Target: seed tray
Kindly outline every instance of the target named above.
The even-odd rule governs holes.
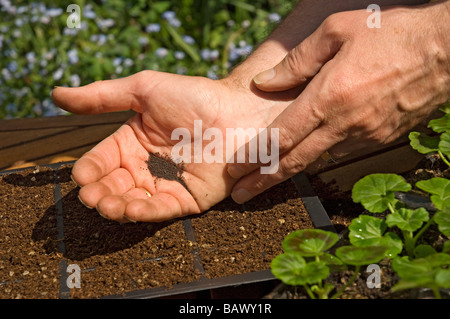
[[[253,206],[238,205],[230,200],[220,203],[216,209],[201,216],[195,216],[157,224],[143,223],[121,225],[115,222],[107,221],[80,205],[76,198],[78,191],[70,180],[70,171],[73,161],[42,166],[37,169],[19,169],[0,172],[0,176],[19,187],[25,187],[24,182],[31,180],[36,188],[34,192],[29,188],[27,209],[23,211],[23,219],[30,220],[22,226],[16,223],[22,216],[9,216],[5,211],[0,217],[0,228],[5,232],[0,237],[0,298],[127,298],[169,298],[186,296],[194,293],[219,291],[224,288],[242,287],[276,281],[267,265],[277,253],[272,247],[281,247],[281,236],[277,243],[270,243],[274,234],[269,234],[274,230],[282,229],[293,220],[290,231],[298,227],[295,214],[286,213],[285,218],[273,217],[270,207],[280,204],[286,210],[295,206],[291,200],[299,195],[312,223],[312,227],[335,231],[326,211],[311,186],[306,175],[300,172],[290,180],[295,187],[296,196],[287,197],[287,203],[274,203],[273,197],[256,198]],[[68,268],[72,263],[80,267],[81,286],[93,290],[88,293],[76,288],[69,288],[69,282],[73,277]],[[232,223],[243,223],[235,230],[216,227],[215,214],[222,219],[229,218]],[[230,241],[227,245],[215,246],[208,236],[222,237],[225,231],[232,232]],[[242,273],[228,273],[242,258],[254,256],[243,267]],[[251,231],[258,228],[266,229],[267,239],[260,241]],[[253,219],[259,214],[255,207],[268,216],[262,225]],[[252,263],[262,254],[266,254],[264,269]],[[43,197],[53,197],[51,207],[44,206],[38,214]],[[1,200],[16,200],[15,194],[0,194]],[[21,247],[10,247],[12,238],[17,235]],[[178,276],[173,282],[163,282],[166,278],[174,273]],[[174,244],[169,241],[177,233],[182,239]],[[206,227],[213,227],[212,231],[199,231],[200,223]],[[210,273],[213,267],[219,267],[219,275]],[[130,254],[140,247],[139,256]],[[110,287],[102,292],[98,287]],[[284,189],[277,194],[283,196]],[[267,247],[260,248],[267,241]],[[13,181],[12,176],[19,178]],[[85,246],[89,244],[89,251]]]

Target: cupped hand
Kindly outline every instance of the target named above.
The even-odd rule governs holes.
[[[306,87],[294,102],[290,105],[270,124],[268,128],[279,128],[280,141],[279,146],[280,160],[278,173],[268,175],[260,174],[259,163],[229,164],[228,173],[235,178],[242,178],[234,185],[232,196],[237,202],[243,202],[310,166],[320,164],[322,154],[328,151],[335,160],[361,149],[394,141],[425,118],[442,103],[450,98],[450,62],[448,30],[448,12],[435,5],[417,7],[392,7],[381,11],[381,28],[370,28],[367,22],[370,14],[364,10],[341,12],[328,17],[313,34],[287,54],[284,60],[275,67],[259,74],[254,79],[255,85],[261,90],[268,92],[281,91],[302,85]]]
[[[264,94],[256,95],[231,77],[223,80],[212,80],[201,77],[191,77],[152,71],[143,71],[134,75],[120,79],[95,82],[84,87],[74,88],[57,87],[52,93],[52,97],[56,104],[65,110],[78,114],[94,114],[132,109],[138,113],[115,132],[81,157],[74,165],[71,178],[80,186],[79,198],[86,206],[97,209],[100,214],[106,218],[121,222],[134,221],[157,222],[187,215],[203,212],[229,195],[235,180],[226,173],[226,162],[208,163],[204,161],[200,163],[185,163],[182,177],[187,187],[176,181],[163,179],[152,175],[148,168],[149,153],[158,153],[170,157],[172,148],[181,141],[172,139],[172,132],[178,128],[187,129],[194,138],[194,121],[201,120],[203,132],[208,128],[220,129],[225,137],[226,128],[265,128],[288,104],[293,99],[292,94]]]

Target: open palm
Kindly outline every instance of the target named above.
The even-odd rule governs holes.
[[[75,163],[72,173],[73,179],[82,187],[79,195],[81,202],[90,207],[95,207],[104,217],[122,222],[131,221],[161,221],[192,214],[203,212],[229,195],[235,181],[226,173],[226,163],[188,163],[184,165],[183,179],[188,189],[177,181],[162,179],[152,175],[148,168],[149,153],[171,155],[171,149],[180,141],[171,139],[172,132],[177,128],[186,128],[194,135],[194,120],[201,120],[203,131],[208,128],[217,128],[225,133],[226,128],[265,128],[288,104],[295,96],[288,97],[290,93],[258,95],[248,88],[229,80],[212,80],[201,77],[191,77],[151,71],[143,71],[127,78],[96,82],[80,88],[56,88],[52,94],[55,103],[62,108],[71,112],[81,114],[93,114],[133,109],[138,113],[114,133],[85,154]]]

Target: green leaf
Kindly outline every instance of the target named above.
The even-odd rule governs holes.
[[[415,247],[414,252],[414,256],[417,258],[421,258],[437,253],[435,249],[432,246],[428,245],[419,245]]]
[[[426,262],[424,258],[416,259],[411,261],[407,255],[402,257],[397,257],[393,259],[392,263],[392,267],[399,277],[413,280],[416,279],[424,278],[429,275],[432,270],[430,263]]]
[[[434,217],[434,221],[438,224],[438,228],[444,235],[449,236],[450,236],[450,208],[448,207],[447,207],[442,210],[437,212]]]
[[[333,255],[326,253],[324,253],[318,257],[320,261],[323,261],[330,269],[330,271],[334,272],[338,272],[347,270],[347,267],[340,259]]]
[[[418,258],[411,260],[407,256],[394,258],[392,262],[392,267],[397,274],[402,278],[414,279],[414,278],[427,276],[431,274],[436,270],[441,269],[442,266],[446,266],[450,264],[450,255],[443,253],[435,253],[422,258]]]
[[[388,251],[388,247],[384,246],[378,246],[358,247],[349,245],[340,247],[336,250],[336,254],[344,263],[355,266],[360,266],[369,264],[376,263],[383,259]]]
[[[410,143],[411,147],[417,151],[422,154],[426,154],[433,153],[438,151],[440,138],[437,136],[431,137],[423,133],[415,132],[411,132],[409,135]]]
[[[419,188],[431,194],[430,198],[433,203],[437,209],[441,210],[445,207],[450,205],[450,180],[443,178],[439,177],[435,177],[430,179],[417,182],[416,185]]]
[[[284,283],[288,285],[296,286],[315,283],[328,277],[329,273],[329,269],[324,262],[314,262],[306,263],[303,257],[296,253],[283,253],[274,258],[271,263],[271,270],[275,277],[279,279]]]
[[[394,174],[372,174],[364,177],[355,184],[352,190],[352,197],[354,202],[362,204],[369,212],[376,213],[383,212],[388,209],[388,204],[394,205],[398,202],[395,198],[395,192],[399,191],[406,192],[411,190],[411,185],[404,180],[401,176]]]
[[[445,114],[443,117],[429,121],[428,127],[433,129],[436,133],[441,133],[450,130],[450,114]]]
[[[450,100],[448,101],[442,105],[440,106],[439,110],[440,110],[445,113],[450,113]]]
[[[382,219],[366,215],[361,215],[353,220],[349,226],[349,239],[352,244],[359,247],[376,246],[385,246],[389,247],[387,254],[388,257],[392,258],[401,252],[403,248],[402,240],[395,234],[391,232],[385,233],[387,227],[385,221]]]
[[[449,266],[450,264],[450,254],[442,253],[437,253],[435,254],[429,255],[424,258],[423,259],[433,267]]]
[[[446,240],[448,241],[445,241],[442,248],[442,252],[445,253],[450,254],[450,240]]]
[[[324,262],[318,262],[315,261],[307,263],[307,264],[304,270],[304,274],[307,278],[307,283],[310,284],[318,283],[320,281],[325,279],[329,276],[330,272],[328,267],[327,266]]]
[[[444,288],[450,288],[450,269],[442,269],[438,271],[435,277],[435,280],[439,287]]]
[[[449,274],[445,272],[449,269],[445,269],[443,273],[442,265],[447,267],[450,263],[450,255],[443,253],[435,253],[422,258],[410,260],[407,256],[395,258],[392,262],[392,267],[393,269],[401,279],[399,283],[392,288],[392,291],[420,287],[428,287],[437,285],[441,287],[448,287]]]
[[[440,137],[440,141],[438,146],[440,151],[445,155],[445,156],[450,157],[450,132],[444,132]]]
[[[375,245],[379,243],[379,240],[383,235],[387,227],[383,219],[377,218],[372,216],[364,215],[360,215],[360,216],[352,220],[349,226],[349,237],[350,241],[353,245],[362,247],[367,246]]]
[[[406,231],[413,232],[420,228],[424,222],[429,221],[429,212],[424,208],[422,207],[414,210],[410,209],[402,208],[386,216],[386,224],[390,227],[396,226],[400,229]]]
[[[318,229],[307,229],[303,230],[300,230],[293,232],[286,236],[285,240],[283,242],[283,248],[285,252],[291,252],[295,251],[306,257],[317,256],[322,254],[329,249],[339,240],[339,236],[335,233]]]

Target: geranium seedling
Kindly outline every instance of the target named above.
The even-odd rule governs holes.
[[[384,219],[366,215],[361,215],[353,220],[349,226],[349,237],[351,244],[357,247],[383,246],[387,247],[386,256],[391,258],[399,254],[403,248],[402,240],[394,232],[386,232],[387,226]]]
[[[450,207],[450,180],[443,178],[439,177],[435,177],[428,180],[423,180],[416,183],[416,186],[420,189],[431,194],[430,198],[433,203],[438,210],[442,210],[445,207]]]
[[[450,113],[448,113],[450,110],[450,102],[444,107],[440,109],[447,113],[443,117],[429,121],[428,127],[432,129],[432,130],[439,135],[434,136],[430,136],[424,133],[412,132],[409,134],[410,144],[415,150],[422,154],[429,154],[437,152],[443,161],[450,167],[449,157],[450,159]]]
[[[400,280],[392,289],[393,292],[406,289],[424,287],[428,287],[432,289],[436,298],[441,298],[439,290],[441,288],[450,288],[450,269],[447,268],[450,264],[450,255],[445,253],[433,253],[435,254],[430,254],[425,257],[411,260],[407,256],[395,258],[392,263],[392,266],[400,278]]]
[[[380,213],[385,211],[388,209],[392,210],[398,201],[395,197],[395,192],[407,192],[411,190],[411,185],[404,180],[401,176],[394,174],[372,174],[364,177],[355,184],[352,190],[352,198],[354,202],[362,204],[369,212],[376,213]]]
[[[328,250],[339,240],[339,236],[336,234],[331,232],[318,229],[307,229],[295,231],[286,236],[282,246],[285,252],[298,252],[302,256],[307,257],[311,257],[318,256],[322,255]]]

